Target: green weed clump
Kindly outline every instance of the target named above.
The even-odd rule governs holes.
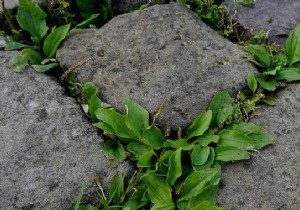
[[[280,49],[275,51],[274,48],[267,47],[261,44],[249,44],[247,48],[248,54],[248,59],[258,66],[260,68],[260,72],[255,80],[254,76],[248,77],[248,83],[252,83],[252,90],[254,93],[257,89],[255,84],[258,82],[261,88],[265,90],[273,92],[279,87],[283,87],[283,83],[298,81],[300,80],[300,24],[298,24],[294,30],[290,34],[286,42],[285,49]]]
[[[99,26],[109,19],[113,16],[112,10],[108,1],[84,0],[76,0],[77,6],[80,14],[80,18],[76,17],[68,11],[69,4],[62,0],[58,0],[58,6],[52,1],[48,2],[47,10],[49,14],[47,14],[36,4],[31,0],[19,0],[19,6],[16,17],[18,27],[15,26],[13,16],[5,9],[6,19],[12,31],[12,36],[9,37],[9,42],[5,49],[8,50],[22,50],[21,54],[11,58],[10,65],[15,72],[23,73],[27,65],[31,65],[36,71],[43,73],[55,67],[59,66],[54,57],[59,46],[66,37],[71,27],[81,28],[80,29],[88,27],[92,24]],[[53,26],[53,22],[58,24],[58,26]],[[78,24],[75,19],[82,21]],[[47,22],[48,17],[51,21]],[[21,30],[17,30],[19,26]]]
[[[182,210],[193,209],[197,210],[202,209],[227,209],[216,206],[216,198],[221,175],[221,165],[234,161],[250,159],[250,154],[273,142],[273,138],[263,132],[262,128],[254,124],[241,121],[241,108],[226,91],[217,94],[211,101],[208,111],[196,117],[184,133],[180,129],[176,139],[166,138],[161,130],[156,126],[154,122],[150,123],[149,113],[143,107],[127,98],[123,100],[127,111],[123,115],[110,106],[104,105],[97,96],[97,91],[94,83],[87,83],[83,89],[83,95],[88,103],[88,112],[96,128],[100,128],[110,139],[105,142],[104,149],[105,155],[111,162],[113,166],[128,159],[136,164],[137,171],[128,181],[124,181],[124,176],[119,172],[113,177],[108,196],[99,187],[99,202],[94,205],[80,205],[80,201],[77,201],[74,210],[91,209],[128,209],[132,210],[143,209],[155,210],[160,209],[178,209]],[[98,180],[97,185],[101,186]]]

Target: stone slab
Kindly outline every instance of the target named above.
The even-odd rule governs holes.
[[[241,48],[224,38],[201,21],[199,17],[183,5],[174,3],[166,5],[155,5],[144,10],[118,16],[98,30],[73,30],[57,53],[57,58],[63,68],[67,69],[86,60],[92,59],[87,63],[76,68],[80,83],[93,82],[100,88],[100,94],[104,101],[109,103],[121,110],[125,110],[122,101],[124,97],[129,97],[139,103],[153,114],[159,108],[161,104],[165,102],[165,109],[161,118],[160,122],[163,127],[169,123],[174,130],[180,127],[186,127],[195,117],[206,109],[213,95],[223,90],[228,90],[232,93],[236,92],[246,85],[245,79],[248,71],[255,71],[254,66],[244,60],[245,53]]]
[[[92,192],[92,176],[98,176],[106,189],[112,176],[118,171],[123,171],[126,175],[131,170],[127,162],[114,169],[108,168],[108,162],[103,154],[103,140],[99,135],[74,99],[67,96],[64,89],[52,78],[43,74],[39,74],[30,69],[23,74],[18,74],[11,71],[8,66],[8,62],[14,53],[8,52],[0,52],[1,65],[0,70],[0,184],[0,210],[34,210],[49,209],[62,210],[69,209],[76,196],[80,193],[80,189],[85,182],[88,189],[87,192]]]
[[[299,209],[300,205],[300,109],[300,84],[292,84],[285,89],[279,92],[276,98],[276,107],[265,106],[258,110],[260,115],[254,122],[265,126],[267,132],[275,137],[275,143],[255,154],[250,161],[239,162],[232,164],[223,167],[222,184],[222,188],[219,193],[218,200],[221,205],[232,208],[232,210],[294,210]]]
[[[240,25],[244,27],[246,31],[245,30],[244,38],[248,38],[251,30],[257,31],[263,28],[268,34],[267,38],[271,41],[284,46],[285,41],[289,34],[295,27],[300,20],[300,0],[257,0],[254,7],[245,6],[236,4],[237,0],[226,0],[223,5],[231,16],[238,21]]]

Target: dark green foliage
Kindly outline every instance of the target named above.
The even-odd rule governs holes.
[[[208,111],[198,116],[187,129],[186,136],[173,140],[166,140],[159,128],[149,121],[149,113],[139,105],[127,98],[124,101],[127,112],[123,115],[111,108],[99,108],[94,112],[99,121],[95,126],[100,128],[113,139],[106,142],[104,148],[105,154],[110,160],[121,161],[128,157],[139,168],[139,172],[125,184],[121,174],[117,174],[113,179],[108,201],[104,193],[100,198],[98,209],[138,209],[149,206],[145,209],[195,209],[224,209],[216,206],[216,196],[221,174],[220,164],[227,162],[249,159],[250,155],[249,151],[254,151],[272,143],[273,138],[265,134],[260,127],[251,123],[237,122],[234,115],[238,107],[228,93],[225,91],[218,94],[213,98]],[[86,95],[87,101],[96,94],[96,90],[92,83],[87,83],[82,94]],[[137,195],[133,196],[131,189],[137,190]]]

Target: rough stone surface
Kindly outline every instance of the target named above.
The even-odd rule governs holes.
[[[161,120],[162,126],[169,122],[173,128],[185,127],[200,113],[206,109],[213,95],[222,90],[229,90],[233,92],[239,90],[244,86],[247,71],[254,71],[254,67],[243,59],[244,53],[238,46],[233,44],[218,34],[202,22],[198,16],[180,4],[171,4],[167,5],[156,5],[142,11],[136,11],[132,13],[119,16],[115,18],[98,30],[73,30],[56,55],[61,64],[66,69],[87,59],[92,58],[89,62],[77,68],[79,81],[83,83],[90,81],[94,82],[100,89],[101,97],[107,102],[112,104],[120,110],[123,110],[122,101],[124,97],[129,97],[139,103],[153,114],[164,101],[166,105]]]
[[[15,74],[6,66],[13,53],[7,52],[0,52],[0,59],[2,64],[0,68],[0,184],[0,210],[22,210],[27,209],[34,210],[49,209],[61,210],[70,209],[71,204],[79,193],[82,185],[86,180],[88,186],[92,186],[92,177],[96,174],[102,181],[103,185],[107,187],[110,179],[117,170],[128,172],[130,168],[127,163],[114,170],[110,169],[104,156],[102,147],[103,141],[81,110],[75,100],[65,95],[64,90],[59,84],[48,76],[36,73],[32,70],[27,70],[25,74]]]
[[[236,20],[246,29],[246,33],[245,38],[249,35],[250,30],[258,31],[260,29],[265,29],[266,32],[269,31],[267,38],[271,41],[276,43],[282,45],[284,44],[286,39],[290,32],[296,25],[300,20],[300,0],[256,0],[256,3],[254,7],[244,6],[234,6],[235,0],[226,0],[223,4],[228,11],[231,16]]]
[[[275,107],[264,107],[258,110],[261,115],[254,121],[259,124],[265,125],[266,131],[274,136],[276,140],[274,144],[262,150],[252,157],[251,161],[239,162],[225,166],[223,170],[223,175],[222,179],[223,187],[218,195],[219,203],[234,210],[294,210],[299,209],[300,203],[300,108],[300,84],[293,84],[284,90],[278,93]]]

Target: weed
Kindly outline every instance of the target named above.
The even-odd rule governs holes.
[[[228,162],[249,159],[250,153],[272,143],[273,138],[265,134],[260,127],[251,123],[241,122],[239,116],[240,108],[226,91],[217,94],[212,100],[208,111],[198,116],[191,124],[183,134],[181,128],[177,139],[166,139],[161,130],[149,121],[149,114],[143,107],[127,98],[123,100],[127,110],[124,115],[119,113],[113,108],[104,108],[101,101],[97,96],[96,87],[91,83],[87,83],[83,89],[83,93],[89,105],[89,113],[95,126],[101,129],[109,136],[113,136],[114,140],[105,141],[104,151],[107,158],[116,163],[121,162],[128,158],[136,164],[138,172],[126,183],[122,174],[118,172],[113,178],[109,194],[100,193],[99,204],[95,207],[88,205],[76,205],[75,210],[88,208],[95,209],[162,209],[201,209],[205,208],[224,209],[216,206],[216,196],[221,174],[221,165]],[[253,90],[254,85],[249,81]]]
[[[283,81],[284,82],[300,81],[300,25],[299,23],[294,30],[290,34],[286,42],[285,49],[274,50],[274,48],[262,45],[254,44],[249,44],[247,49],[248,51],[248,59],[257,65],[261,70],[256,79],[252,77],[247,79],[253,82],[257,81],[262,89],[269,91],[275,91],[277,87],[282,86]],[[251,88],[254,89],[254,87]]]

